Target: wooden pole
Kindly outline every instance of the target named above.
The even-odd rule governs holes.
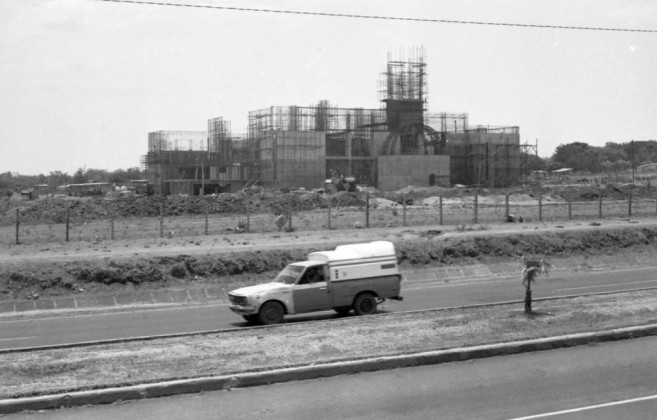
[[[598,215],[601,220],[602,216],[602,192],[600,192],[599,197],[598,210]]]
[[[15,238],[16,244],[18,244],[20,243],[19,238],[19,226],[20,222],[19,217],[19,210],[17,207],[16,212],[16,227]]]
[[[478,193],[478,188],[475,192],[474,201],[474,214],[473,223],[477,224],[478,222],[478,198],[479,194]]]
[[[292,232],[292,196],[290,193],[289,205],[288,214],[289,212],[288,225],[288,231]]]
[[[439,224],[442,225],[443,225],[443,195],[439,196]]]
[[[403,226],[406,226],[406,193],[402,194],[403,208]]]
[[[366,192],[366,228],[369,228],[370,224],[370,209],[369,196],[369,192]]]
[[[208,217],[209,219],[209,204],[206,200],[205,205],[205,218],[204,223],[205,221],[204,228],[204,234],[207,235],[208,235],[209,222]]]
[[[632,215],[632,192],[630,189],[628,199],[628,217],[631,217]]]
[[[510,210],[509,206],[510,194],[508,193],[506,194],[505,195],[505,221],[507,221],[509,220]]]
[[[66,228],[65,238],[66,242],[69,242],[69,238],[70,222],[70,210],[67,205],[66,214],[66,223],[65,230]]]

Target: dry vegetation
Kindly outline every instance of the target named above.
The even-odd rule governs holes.
[[[507,262],[522,255],[552,258],[644,252],[654,254],[657,225],[652,219],[614,219],[513,224],[463,224],[448,226],[403,227],[399,224],[377,229],[310,230],[325,212],[320,203],[318,208],[298,210],[310,215],[295,222],[309,224],[309,230],[238,234],[231,232],[208,236],[152,238],[43,243],[39,242],[0,246],[0,301],[38,296],[116,293],[213,285],[229,288],[264,281],[289,261],[303,259],[309,251],[333,248],[337,244],[386,239],[395,243],[402,269],[436,265]],[[249,330],[214,335],[57,350],[2,355],[4,369],[0,373],[0,397],[11,397],[248,371],[441,349],[506,341],[643,324],[655,322],[657,299],[651,291],[534,303],[539,316],[525,317],[521,305],[390,315],[282,325],[273,331]],[[377,206],[399,221],[400,213],[384,199],[396,203],[395,198],[378,197]],[[42,219],[43,213],[26,209],[24,217]],[[353,214],[345,207],[332,216]],[[199,216],[180,209],[188,220]],[[61,209],[48,216],[55,222]],[[137,201],[120,205],[142,207]],[[13,207],[3,213],[10,219]],[[469,203],[464,197],[454,203]],[[125,229],[146,229],[144,225]]]
[[[383,356],[387,356],[511,341],[648,324],[657,321],[657,297],[653,291],[646,291],[535,302],[537,311],[534,316],[526,317],[520,304],[363,317],[349,317],[335,320],[285,324],[272,330],[252,329],[215,334],[66,349],[7,354],[2,356],[4,369],[0,370],[0,398],[6,398],[153,382],[164,380],[239,373]]]

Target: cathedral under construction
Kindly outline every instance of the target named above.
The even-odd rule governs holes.
[[[156,192],[162,194],[207,194],[236,191],[256,185],[266,188],[321,188],[328,179],[351,178],[358,184],[371,185],[385,191],[394,190],[407,186],[448,186],[457,184],[496,188],[518,184],[520,177],[520,140],[518,126],[469,125],[467,113],[432,113],[427,110],[427,72],[424,50],[418,49],[402,59],[388,55],[387,65],[381,76],[379,94],[382,108],[374,109],[337,107],[325,99],[312,106],[273,106],[249,112],[247,135],[234,136],[229,122],[220,117],[209,119],[207,131],[157,131],[148,134],[148,151],[141,161]]]

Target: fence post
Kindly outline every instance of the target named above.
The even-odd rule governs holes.
[[[208,217],[209,219],[209,204],[206,200],[205,205],[205,210],[204,214],[205,218],[204,222],[204,234],[207,235],[208,235],[209,222]]]
[[[507,221],[509,220],[510,212],[509,203],[510,195],[511,194],[507,193],[505,195],[505,219],[503,220]]]
[[[439,197],[439,224],[442,225],[443,225],[443,197],[441,194]]]
[[[18,244],[20,243],[19,238],[19,223],[20,225],[19,216],[19,210],[17,207],[16,212],[16,229],[15,238],[16,244]]]
[[[332,229],[331,224],[331,201],[330,197],[327,201],[328,205],[327,204],[328,209],[328,213],[327,226],[328,230],[330,230]]]
[[[293,198],[290,192],[289,206],[288,213],[289,213],[288,224],[288,231],[292,232],[292,200]]]
[[[406,226],[406,193],[402,194],[403,210],[403,226]]]
[[[599,208],[598,215],[601,220],[602,216],[602,192],[600,192],[599,197]]]
[[[250,212],[249,207],[247,204],[246,211],[247,222],[246,225],[246,232],[249,233],[250,231]]]
[[[572,220],[572,203],[569,199],[568,202],[568,220]]]
[[[369,191],[366,191],[366,228],[369,228],[370,226],[370,208]]]
[[[539,222],[542,222],[542,201],[542,194],[543,193],[539,192],[538,202],[539,218]]]
[[[629,193],[628,202],[628,217],[631,217],[632,215],[632,192],[630,189]]]
[[[164,222],[163,224],[164,212],[164,204],[162,200],[160,203],[160,218],[159,222],[160,237],[163,237],[164,235],[163,228]]]
[[[476,224],[478,223],[478,198],[479,194],[478,193],[478,188],[475,192],[474,201],[474,214],[473,223]]]
[[[67,205],[66,212],[66,223],[65,227],[66,231],[65,238],[66,242],[69,242],[69,238],[70,220],[70,210]]]
[[[114,219],[113,216],[111,217],[110,218],[110,236],[111,240],[114,240],[115,238]]]

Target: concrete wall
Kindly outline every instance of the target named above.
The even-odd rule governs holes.
[[[380,190],[389,191],[396,190],[411,185],[420,187],[429,186],[430,178],[433,178],[435,185],[440,185],[445,186],[449,185],[450,169],[450,160],[449,156],[439,155],[398,155],[394,156],[379,156],[377,160],[378,176],[376,182],[377,186]]]

